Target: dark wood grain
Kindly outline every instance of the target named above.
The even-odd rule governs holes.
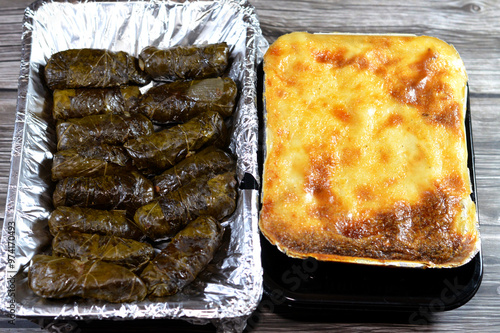
[[[472,300],[455,310],[430,314],[425,308],[419,313],[384,313],[344,312],[291,314],[270,302],[262,303],[249,321],[247,332],[403,332],[498,332],[500,325],[500,133],[500,27],[500,1],[492,1],[376,1],[270,0],[253,0],[252,4],[256,7],[264,35],[272,43],[279,35],[293,31],[373,33],[408,33],[431,35],[443,39],[456,47],[465,63],[469,77],[471,109],[472,113],[479,213],[483,243],[484,275],[480,289]],[[21,48],[22,23],[24,8],[32,2],[24,0],[15,1],[0,0],[0,216],[3,220],[11,150],[12,134],[14,127]],[[215,332],[213,325],[204,326],[192,325],[181,321],[151,320],[128,322],[93,321],[89,322],[70,322],[75,328],[75,332],[156,332],[160,330],[166,332]],[[18,318],[15,325],[10,325],[7,317],[0,319],[0,332],[25,333],[41,332],[38,324]],[[44,328],[48,322],[39,322]]]

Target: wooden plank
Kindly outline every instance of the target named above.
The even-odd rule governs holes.
[[[18,89],[18,81],[20,73],[20,63],[21,53],[19,50],[19,60],[11,61],[6,61],[0,62],[0,73],[3,73],[0,77],[0,89]]]
[[[0,0],[0,7],[1,9],[6,11],[11,10],[18,10],[22,11],[35,1],[36,0],[18,0],[14,1],[10,0]]]

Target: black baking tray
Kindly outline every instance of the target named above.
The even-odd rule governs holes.
[[[262,237],[262,262],[264,273],[264,294],[278,305],[284,305],[293,309],[343,310],[414,311],[425,309],[429,312],[450,310],[465,304],[473,297],[480,285],[483,273],[481,251],[466,265],[449,269],[428,269],[388,267],[318,261],[314,259],[297,259],[288,257]]]
[[[303,310],[323,311],[336,310],[360,310],[413,312],[417,311],[434,312],[450,310],[462,306],[473,297],[481,284],[483,273],[482,251],[479,251],[467,264],[453,268],[412,268],[318,261],[312,258],[302,259],[288,257],[261,235],[264,294],[273,303],[273,307],[284,307],[292,311]],[[468,85],[465,121],[465,127],[467,135],[468,164],[472,186],[471,198],[477,205],[473,143]]]

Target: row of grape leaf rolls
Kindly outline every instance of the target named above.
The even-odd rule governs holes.
[[[54,209],[47,223],[53,239],[50,253],[34,255],[29,272],[29,284],[34,293],[45,298],[83,297],[112,302],[135,302],[149,297],[161,297],[177,293],[194,280],[212,259],[221,242],[224,229],[219,222],[236,209],[236,160],[228,151],[228,129],[224,120],[232,115],[237,97],[237,86],[233,80],[223,75],[229,64],[229,48],[226,43],[213,44],[172,48],[165,50],[148,47],[136,58],[125,53],[98,49],[72,49],[55,53],[45,66],[44,80],[53,93],[53,116],[56,121],[57,149],[53,156],[52,179],[56,184],[52,195]],[[154,249],[160,239],[169,241],[163,249]]]

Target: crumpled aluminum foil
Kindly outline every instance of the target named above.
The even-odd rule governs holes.
[[[211,43],[226,41],[230,47],[232,61],[229,76],[236,81],[240,90],[239,102],[233,118],[233,130],[230,148],[238,158],[237,178],[240,182],[248,173],[259,183],[257,155],[258,146],[257,83],[257,66],[268,46],[262,35],[255,9],[245,0],[197,1],[70,1],[36,1],[26,9],[23,30],[23,43],[16,122],[14,132],[6,213],[0,246],[0,310],[7,313],[15,311],[16,316],[62,319],[111,319],[166,318],[183,319],[199,323],[213,322],[221,331],[233,327],[235,331],[243,330],[246,319],[257,306],[262,294],[262,273],[258,227],[258,189],[240,189],[236,212],[223,223],[226,228],[225,243],[212,262],[199,278],[179,294],[157,302],[147,300],[138,303],[114,304],[85,299],[75,301],[61,300],[48,300],[37,297],[27,286],[27,273],[30,260],[33,255],[47,250],[51,239],[47,226],[47,219],[52,209],[51,194],[54,184],[49,180],[52,155],[55,151],[55,133],[48,102],[51,93],[42,84],[40,73],[48,58],[55,52],[71,48],[102,48],[114,51],[122,50],[136,56],[145,46],[152,45],[165,48],[176,45]]]

